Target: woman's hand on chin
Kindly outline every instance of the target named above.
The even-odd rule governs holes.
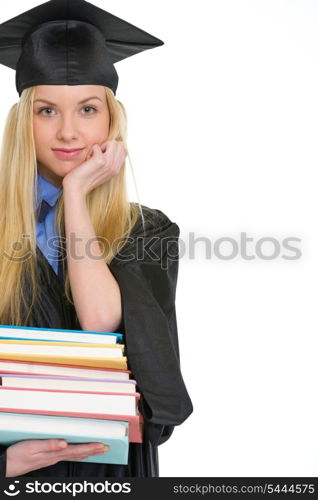
[[[108,181],[113,177],[118,174],[123,164],[127,154],[123,142],[114,140],[109,140],[100,145],[98,144],[94,144],[87,154],[86,159],[83,163],[76,167],[63,178],[63,188],[71,189],[75,189],[77,193],[81,193],[85,197],[91,190]]]

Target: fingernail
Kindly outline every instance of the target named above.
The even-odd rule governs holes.
[[[67,442],[63,441],[60,441],[59,443],[59,447],[62,448],[66,448],[67,446]]]
[[[97,455],[102,455],[108,451],[109,449],[110,448],[106,448],[102,451],[98,451],[94,454]]]
[[[103,452],[109,449],[110,448],[106,445],[102,445],[98,446],[94,449],[99,452]]]

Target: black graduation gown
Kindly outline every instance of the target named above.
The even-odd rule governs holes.
[[[49,476],[62,477],[82,476],[91,477],[159,477],[158,456],[157,447],[170,437],[175,426],[181,424],[193,411],[192,404],[183,380],[180,368],[175,300],[175,295],[178,271],[178,247],[179,227],[174,223],[161,211],[143,206],[145,218],[145,234],[140,217],[131,234],[129,241],[110,263],[109,268],[120,286],[122,309],[122,323],[118,331],[123,333],[127,351],[128,366],[137,382],[137,391],[141,393],[140,408],[145,420],[144,443],[130,443],[128,465],[97,464],[73,461],[63,461],[48,467],[29,472],[22,477],[45,477]],[[62,283],[38,247],[37,250],[38,261],[37,274],[41,295],[26,326],[62,329],[81,329],[74,307],[66,300]],[[5,476],[6,447],[0,445],[0,475]]]

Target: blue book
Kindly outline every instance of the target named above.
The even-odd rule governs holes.
[[[83,460],[78,460],[78,462],[85,462],[127,465],[128,461],[129,440],[128,437],[128,422],[97,419],[91,419],[72,417],[40,415],[38,414],[23,414],[4,412],[0,412],[0,444],[7,446],[24,440],[37,439],[50,439],[54,438],[65,439],[69,444],[99,442],[107,445],[111,448],[101,455],[92,455]]]
[[[69,330],[45,328],[33,327],[23,327],[4,325],[0,325],[0,339],[17,340],[50,341],[67,342],[74,342],[78,343],[80,342],[102,344],[108,344],[123,343],[123,334],[112,332],[103,332],[80,330]]]

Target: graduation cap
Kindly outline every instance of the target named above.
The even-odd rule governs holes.
[[[25,88],[37,85],[72,85],[95,84],[109,87],[116,93],[118,78],[114,63],[145,50],[163,45],[162,41],[129,23],[84,0],[51,0],[25,12],[5,22],[0,25],[0,63],[16,70],[16,86],[19,96]]]

